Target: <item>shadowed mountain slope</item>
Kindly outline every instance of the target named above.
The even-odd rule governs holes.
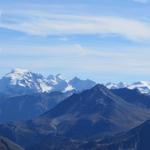
[[[122,98],[126,101],[130,103],[143,108],[148,108],[149,110],[150,106],[150,97],[149,95],[141,94],[142,93],[138,91],[140,90],[135,89],[131,90],[132,89],[123,88],[121,89],[117,89],[111,90],[113,93]]]
[[[149,150],[150,148],[150,120],[143,123],[143,124],[129,131],[128,132],[113,136],[114,137],[105,138],[104,140],[89,142],[85,144],[84,144],[80,147],[81,149],[92,150]]]
[[[0,137],[0,150],[24,150],[24,149],[14,143],[6,138],[2,137]]]
[[[81,93],[75,94],[71,96],[56,106],[56,107],[37,118],[29,121],[17,123],[5,124],[0,125],[0,131],[1,135],[5,136],[22,146],[28,150],[32,150],[29,148],[38,143],[41,143],[46,136],[55,137],[53,136],[65,137],[73,139],[83,140],[90,139],[98,137],[101,138],[107,135],[111,135],[119,132],[128,130],[138,125],[144,121],[149,119],[150,113],[147,109],[138,107],[132,104],[127,102],[123,99],[117,96],[105,87],[101,85],[97,85],[89,90],[87,90]]]
[[[20,121],[32,119],[40,115],[45,112],[54,107],[60,102],[71,95],[73,94],[70,92],[65,93],[57,92],[53,92],[51,93],[41,93],[29,95],[16,96],[12,97],[5,98],[1,98],[0,107],[0,121],[1,123],[13,121]]]

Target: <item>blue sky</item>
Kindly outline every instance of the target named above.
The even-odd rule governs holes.
[[[83,0],[15,0],[0,0],[0,77],[14,68],[24,68],[33,71],[43,73],[44,75],[61,73],[67,78],[78,76],[82,78],[90,78],[99,82],[119,81],[132,82],[139,80],[150,80],[150,30],[150,0]]]

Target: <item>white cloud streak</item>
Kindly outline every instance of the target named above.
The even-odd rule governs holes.
[[[150,75],[149,67],[150,65],[149,58],[150,52],[148,48],[146,49],[142,49],[142,56],[141,53],[141,49],[139,48],[125,48],[121,50],[123,51],[114,51],[106,49],[101,48],[94,50],[96,49],[90,49],[78,44],[72,44],[74,45],[67,46],[63,46],[61,45],[53,47],[31,47],[26,46],[22,48],[18,46],[18,47],[9,48],[9,47],[3,49],[1,56],[0,66],[3,67],[12,67],[20,65],[19,67],[29,68],[30,69],[34,68],[38,70],[45,68],[48,70],[52,69],[50,68],[54,68],[58,71],[62,70],[69,71],[73,72],[75,74],[79,72],[83,73],[84,72],[101,74],[102,73],[117,73],[121,72],[123,74],[133,74],[131,75],[138,74],[146,74]],[[10,60],[9,56],[10,54],[11,58]],[[5,61],[2,61],[4,57]],[[26,59],[23,62],[22,59]],[[7,60],[6,58],[5,56],[7,56]],[[12,63],[7,63],[10,62]]]
[[[76,35],[97,34],[106,34],[107,36],[112,35],[116,35],[124,37],[128,39],[136,41],[140,41],[149,40],[150,38],[150,23],[137,20],[133,20],[131,19],[118,17],[110,16],[85,16],[67,15],[59,14],[55,15],[51,15],[48,13],[33,13],[33,11],[30,15],[30,13],[25,14],[25,13],[16,14],[7,14],[6,16],[4,12],[2,16],[1,14],[0,28],[4,28],[6,29],[13,30],[26,33],[26,34],[38,36],[47,36],[54,35],[58,36],[67,35]]]

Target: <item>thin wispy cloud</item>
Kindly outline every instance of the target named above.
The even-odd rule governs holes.
[[[13,30],[25,33],[30,35],[41,36],[45,36],[54,35],[58,36],[65,35],[76,35],[99,34],[103,34],[108,36],[113,34],[116,35],[121,36],[128,39],[138,41],[145,40],[149,40],[150,38],[150,22],[145,22],[137,20],[120,17],[110,16],[96,16],[70,15],[56,14],[58,15],[43,14],[43,16],[39,16],[35,14],[26,15],[24,14],[20,15],[14,14],[14,16],[10,15],[1,15],[0,29],[1,28],[5,28],[6,29]]]
[[[142,50],[139,48],[122,48],[122,51],[112,51],[112,49],[105,49],[101,47],[97,48],[99,49],[89,48],[85,47],[79,44],[74,44],[72,45],[62,45],[51,47],[45,47],[43,46],[39,47],[29,46],[25,46],[22,48],[21,46],[17,46],[13,48],[4,48],[2,53],[1,55],[5,61],[7,61],[6,56],[10,56],[15,58],[12,59],[11,57],[12,63],[10,64],[6,63],[3,61],[0,62],[0,66],[6,67],[20,65],[24,67],[25,68],[37,68],[35,69],[40,70],[43,68],[56,68],[59,70],[65,70],[65,71],[74,69],[73,70],[77,73],[78,72],[91,72],[99,74],[104,73],[116,72],[120,71],[124,74],[130,74],[132,69],[133,74],[146,74],[144,73],[150,74],[149,68],[150,64],[149,59],[150,51],[149,53],[148,49],[143,49],[143,53],[142,57],[140,51]],[[22,62],[22,59],[26,59],[27,60]],[[8,58],[8,62],[9,60],[10,58]],[[18,58],[17,60],[15,59]]]

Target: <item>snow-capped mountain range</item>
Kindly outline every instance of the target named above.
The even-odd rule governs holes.
[[[14,69],[9,73],[4,76],[0,79],[0,93],[7,94],[12,94],[17,95],[26,94],[39,93],[57,91],[63,92],[74,91],[72,90],[78,91],[82,91],[86,89],[91,88],[97,84],[93,81],[86,79],[88,80],[80,80],[80,79],[76,77],[73,79],[69,81],[68,81],[65,79],[59,74],[54,76],[55,75],[49,75],[48,77],[44,77],[43,75],[36,73],[34,73],[24,69]]]
[[[146,81],[138,81],[140,82],[131,83],[133,84],[128,84],[123,82],[115,83],[108,83],[104,85],[109,89],[118,89],[122,88],[135,89],[139,90],[139,92],[143,94],[147,94],[150,95],[150,82]]]
[[[48,77],[44,77],[44,76],[38,73],[34,73],[24,69],[14,69],[9,73],[4,76],[0,79],[0,93],[9,95],[17,95],[28,94],[39,93],[57,91],[62,92],[75,91],[79,91],[77,92],[83,91],[87,89],[89,89],[95,86],[97,83],[93,81],[88,79],[86,80],[82,80],[77,77],[76,77],[69,81],[62,77],[61,74],[53,75],[49,75]],[[141,93],[150,95],[150,82],[144,81],[140,81],[135,83],[129,84],[121,82],[119,83],[111,83],[103,84],[109,89],[118,89],[123,88],[134,89],[138,89]]]

